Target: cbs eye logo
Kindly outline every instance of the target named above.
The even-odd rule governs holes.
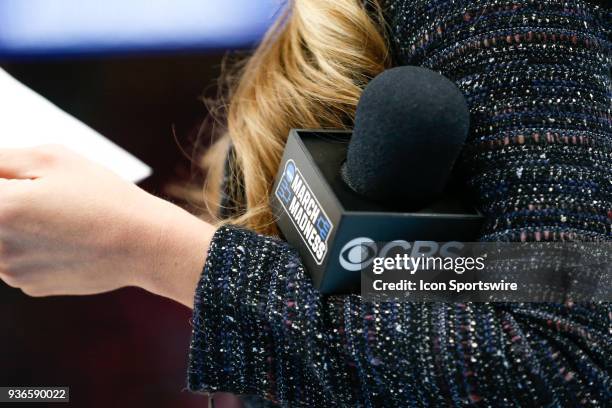
[[[343,268],[349,271],[359,271],[369,266],[373,261],[378,251],[377,245],[372,239],[365,237],[360,237],[352,240],[343,246],[340,252],[339,261]]]

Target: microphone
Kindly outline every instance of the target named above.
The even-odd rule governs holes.
[[[297,249],[317,288],[323,293],[351,293],[360,288],[360,271],[377,256],[383,256],[394,246],[402,247],[422,245],[431,247],[436,242],[459,241],[474,241],[484,220],[477,211],[465,204],[461,198],[446,193],[445,188],[456,160],[466,139],[469,126],[469,112],[463,94],[452,82],[441,75],[425,68],[406,66],[385,71],[371,81],[365,89],[358,104],[353,132],[338,130],[290,130],[271,198],[271,204],[279,228],[287,241]],[[390,243],[378,248],[380,242]]]
[[[415,208],[441,195],[450,175],[452,167],[458,157],[467,137],[469,128],[469,111],[463,95],[454,83],[438,73],[422,67],[402,66],[385,71],[372,80],[364,90],[357,107],[354,128],[342,173],[344,181],[355,191],[363,196],[388,205],[396,203],[403,205],[402,209]]]

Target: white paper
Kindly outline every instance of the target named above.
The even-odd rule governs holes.
[[[98,133],[86,125],[62,110],[12,77],[5,71],[0,68],[0,148],[10,148],[29,147],[45,144],[61,144],[93,161],[99,163],[113,171],[128,181],[138,182],[149,176],[152,172],[151,168],[132,155]]]

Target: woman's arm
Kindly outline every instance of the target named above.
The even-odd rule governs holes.
[[[223,227],[215,233],[205,269],[197,289],[193,319],[194,329],[190,355],[189,388],[194,391],[212,392],[219,391],[259,395],[287,406],[315,407],[330,406],[357,407],[461,406],[482,401],[491,406],[600,406],[609,396],[610,377],[606,368],[612,348],[612,338],[609,331],[611,309],[609,305],[375,303],[362,302],[359,296],[322,296],[313,287],[295,251],[281,241],[232,227]]]
[[[124,286],[139,286],[154,293],[171,298],[189,307],[193,306],[193,292],[205,260],[206,252],[215,229],[180,208],[147,193],[133,184],[125,182],[113,173],[59,146],[43,146],[29,149],[0,149],[0,279],[32,296],[67,295],[81,295],[105,292]]]

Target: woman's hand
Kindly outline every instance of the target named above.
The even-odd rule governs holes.
[[[192,307],[194,291],[205,260],[207,250],[214,231],[213,227],[168,202],[147,193],[133,184],[126,182],[110,171],[81,157],[65,148],[58,146],[44,146],[30,149],[0,149],[0,279],[32,296],[95,294],[126,286],[138,286]]]

